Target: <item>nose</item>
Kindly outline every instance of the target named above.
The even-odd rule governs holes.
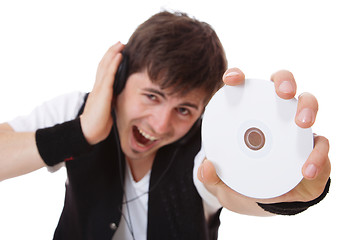
[[[164,134],[169,132],[170,130],[171,132],[172,125],[171,121],[172,117],[172,112],[170,109],[164,108],[159,107],[157,110],[153,111],[152,116],[152,122],[150,123],[152,127],[156,134]]]

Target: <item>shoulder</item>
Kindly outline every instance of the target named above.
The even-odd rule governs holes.
[[[30,114],[20,116],[8,122],[8,123],[14,130],[18,132],[25,131],[35,131],[40,128],[48,127],[67,121],[71,120],[77,117],[78,112],[84,103],[86,93],[82,92],[73,92],[61,95],[54,98],[46,101],[34,108]]]

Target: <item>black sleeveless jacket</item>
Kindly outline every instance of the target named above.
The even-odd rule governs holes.
[[[66,193],[63,211],[54,235],[54,239],[78,240],[83,239],[100,240],[111,239],[121,219],[123,192],[124,160],[119,161],[114,129],[105,140],[84,153],[67,159],[66,164],[68,179],[66,186]],[[220,224],[219,217],[220,211],[207,223],[205,219],[202,200],[193,183],[193,176],[194,158],[200,149],[202,140],[199,126],[190,139],[184,144],[172,144],[159,149],[152,167],[149,189],[147,239],[152,240],[173,240],[177,239],[188,240],[217,239],[218,228]],[[66,133],[69,128],[64,125],[74,125],[72,121],[56,127],[62,130],[54,130],[55,127],[39,131],[39,136],[49,135],[49,137],[39,137],[38,148],[45,162],[49,161],[42,151],[50,151],[51,140],[57,135],[65,135],[58,138],[66,139],[61,141],[66,142],[67,137]],[[68,131],[68,135],[74,135],[74,130]],[[68,148],[77,149],[68,143]],[[50,145],[47,147],[39,145]]]

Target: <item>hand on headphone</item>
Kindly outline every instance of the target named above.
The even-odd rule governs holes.
[[[113,98],[113,88],[115,75],[119,65],[123,57],[121,53],[125,46],[119,42],[118,42],[107,51],[100,62],[98,66],[95,83],[93,89],[89,95],[83,114],[80,117],[82,130],[85,137],[89,144],[95,144],[105,139],[110,133],[113,122],[111,114]]]

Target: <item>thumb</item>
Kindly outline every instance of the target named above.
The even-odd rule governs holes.
[[[234,86],[243,84],[245,80],[245,76],[243,72],[240,69],[236,68],[230,68],[224,73],[223,78],[223,82],[227,85]]]
[[[213,166],[212,162],[205,158],[198,170],[197,178],[204,184],[209,185],[216,185],[222,182],[218,176],[215,169],[214,164]]]

